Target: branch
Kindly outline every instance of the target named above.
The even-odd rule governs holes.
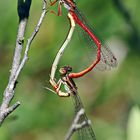
[[[14,80],[15,82],[18,77],[26,62],[28,58],[28,54],[31,44],[38,32],[43,21],[43,20],[45,17],[47,11],[46,8],[46,0],[44,0],[43,4],[42,13],[36,27],[35,28],[35,29],[31,36],[28,40],[24,54],[23,58],[20,65],[19,64],[19,68],[17,70],[16,74],[14,78]]]
[[[78,123],[82,115],[84,115],[85,112],[83,108],[82,107],[78,113],[77,111],[77,113],[70,128],[65,138],[65,140],[70,140],[70,139],[74,132],[80,130],[78,129],[82,129],[82,128],[87,126],[91,124],[91,121],[90,120],[81,122],[80,124]]]
[[[21,59],[21,55],[24,42],[24,36],[27,23],[29,14],[29,11],[26,12],[28,13],[24,16],[21,16],[21,13],[19,13],[20,10],[18,9],[19,19],[20,22],[19,25],[18,33],[16,43],[15,52],[14,56],[13,61],[11,72],[8,84],[5,90],[3,95],[3,99],[2,103],[0,107],[0,125],[2,124],[5,118],[17,108],[20,104],[20,102],[19,101],[10,107],[9,105],[13,98],[15,94],[15,90],[17,82],[17,80],[21,71],[23,68],[28,58],[28,54],[31,44],[40,28],[41,25],[45,16],[46,12],[46,4],[47,6],[46,0],[44,0],[43,3],[43,9],[40,18],[34,31],[31,36],[28,40],[22,60]],[[31,0],[26,0],[25,3],[20,3],[20,4],[24,4],[23,5],[28,3],[29,4],[28,7],[30,8],[26,9],[26,10],[30,10]],[[19,0],[18,3],[18,8],[19,8],[19,2],[23,2],[23,0]],[[30,1],[29,3],[26,1]],[[27,8],[27,4],[26,7]]]

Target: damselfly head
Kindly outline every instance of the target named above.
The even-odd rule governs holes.
[[[61,75],[65,75],[70,72],[72,71],[72,67],[68,66],[63,66],[65,67],[61,67],[59,71]]]
[[[65,67],[67,70],[67,72],[72,72],[72,67],[70,66],[65,66]]]

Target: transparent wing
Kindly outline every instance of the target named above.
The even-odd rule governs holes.
[[[94,132],[90,124],[78,130],[78,132],[79,140],[96,140]],[[79,95],[78,94],[77,92],[76,94],[72,94],[73,100],[74,100],[75,110],[75,114],[77,114],[77,112],[81,111],[79,110],[83,108],[83,105]],[[89,121],[88,120],[86,113],[84,113],[79,120],[78,124],[79,123],[80,124],[85,121]]]
[[[117,60],[111,50],[108,46],[108,45],[105,44],[104,41],[100,40],[102,45],[101,46],[101,60],[97,66],[95,67],[98,68],[99,70],[103,70],[110,69],[112,67],[116,67],[117,65]],[[90,36],[81,28],[80,31],[78,31],[80,35],[78,36],[82,37],[83,40],[83,37],[86,42],[88,46],[90,46],[91,49],[92,47],[92,54],[93,52],[92,60],[93,62],[96,58],[97,54],[97,47],[96,45]],[[91,30],[93,34],[98,37],[96,34],[97,33],[93,30],[92,26],[91,26],[87,23],[85,17],[81,13],[76,7],[75,12],[80,20],[85,24],[88,29],[90,29],[90,32]]]

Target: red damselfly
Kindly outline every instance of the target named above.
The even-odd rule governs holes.
[[[73,22],[77,24],[83,29],[84,33],[86,36],[87,41],[90,41],[90,45],[94,48],[95,48],[97,52],[96,54],[96,58],[95,58],[90,66],[82,71],[75,73],[71,73],[68,75],[72,78],[78,78],[84,75],[89,72],[98,64],[101,65],[105,70],[108,67],[115,67],[117,64],[117,60],[112,52],[108,46],[96,36],[94,30],[93,31],[93,27],[90,26],[85,19],[85,16],[82,15],[80,11],[77,7],[75,2],[73,0],[57,0],[53,2],[52,1],[51,5],[55,4],[58,1],[59,1],[58,10],[58,15],[61,15],[61,5],[65,5],[64,6],[68,11],[69,13],[72,17]],[[71,25],[72,27],[72,24]]]

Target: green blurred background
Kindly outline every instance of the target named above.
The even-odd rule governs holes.
[[[88,115],[92,122],[94,130],[96,134],[97,140],[140,140],[140,113],[139,109],[140,101],[140,34],[140,7],[139,9],[140,1],[138,0],[124,0],[119,3],[115,0],[110,0],[106,1],[102,0],[98,0],[83,1],[77,0],[77,5],[85,14],[90,22],[98,31],[109,44],[111,48],[118,60],[118,67],[112,70],[104,72],[94,71],[91,72],[82,78],[76,80],[80,95],[84,103]],[[49,74],[53,60],[60,46],[63,42],[69,28],[69,23],[66,17],[67,11],[63,9],[63,16],[59,17],[53,14],[48,12],[37,36],[33,42],[29,54],[29,60],[23,70],[18,80],[19,83],[16,89],[16,94],[12,103],[18,100],[21,102],[21,106],[8,117],[0,129],[0,140],[63,140],[65,135],[69,128],[73,117],[74,109],[71,98],[60,98],[54,94],[44,89],[45,86],[49,87]],[[17,1],[7,0],[9,1],[0,1],[0,52],[0,103],[2,98],[2,94],[7,84],[14,50],[18,24],[17,10]],[[82,65],[78,63],[80,58],[79,54],[84,52],[84,49],[78,51],[78,46],[82,47],[79,40],[74,36],[70,45],[71,47],[67,49],[66,53],[62,59],[60,66],[66,64],[77,66],[76,69]],[[42,1],[33,0],[28,25],[26,32],[26,40],[32,33],[40,15],[42,7]],[[57,12],[57,6],[55,6],[50,9]]]

